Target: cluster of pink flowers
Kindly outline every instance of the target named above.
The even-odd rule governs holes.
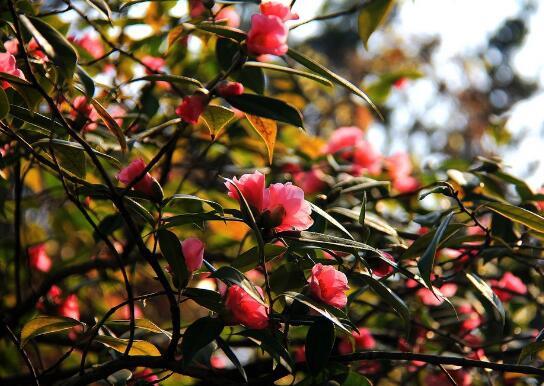
[[[247,46],[250,53],[257,55],[284,55],[288,50],[287,41],[289,29],[284,22],[298,19],[298,15],[291,12],[289,7],[279,2],[273,1],[261,3],[260,10],[262,14],[256,14],[251,17],[251,27],[248,32],[247,41]]]
[[[413,191],[418,188],[419,184],[415,178],[411,176],[413,169],[410,157],[405,153],[397,153],[389,157],[383,157],[372,145],[365,137],[364,132],[357,127],[341,127],[334,131],[324,149],[324,153],[334,155],[349,163],[351,168],[350,173],[354,175],[360,175],[367,174],[373,176],[378,176],[385,169],[392,181],[394,189],[401,193]]]
[[[520,278],[516,276],[509,272],[505,272],[500,280],[490,280],[489,283],[491,287],[500,300],[504,302],[509,300],[518,295],[523,295],[527,293],[527,287]]]
[[[444,301],[444,299],[436,295],[430,289],[423,287],[416,281],[412,279],[407,279],[406,284],[407,288],[413,288],[422,287],[416,290],[416,295],[420,300],[424,304],[430,306],[436,306],[441,305]],[[448,298],[453,296],[456,294],[458,287],[455,283],[444,283],[441,287],[437,288],[435,287],[444,297]]]
[[[0,72],[6,73],[13,76],[23,79],[25,79],[24,73],[18,68],[15,57],[11,53],[7,52],[5,53],[0,53]],[[2,80],[1,82],[1,86],[4,90],[10,87],[9,82]]]
[[[208,101],[208,97],[201,93],[196,93],[189,96],[184,97],[182,101],[175,111],[185,122],[193,124],[197,123],[200,116],[203,112],[207,105]]]
[[[40,300],[37,304],[37,308],[43,311],[46,309],[46,304],[51,307],[60,315],[66,317],[72,318],[78,320],[80,319],[80,312],[78,299],[75,294],[71,294],[63,298],[62,294],[62,290],[57,286],[53,285],[48,292],[44,299],[40,299]]]
[[[308,229],[313,223],[311,216],[311,206],[304,198],[304,191],[300,188],[290,183],[280,183],[272,184],[267,188],[265,188],[265,176],[261,173],[257,171],[252,174],[245,174],[239,179],[235,178],[225,184],[229,191],[229,196],[240,201],[240,198],[235,186],[239,189],[262,227],[278,231],[299,230],[299,231]]]

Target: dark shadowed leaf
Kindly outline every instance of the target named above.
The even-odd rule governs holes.
[[[219,213],[223,214],[223,207],[217,202],[201,198],[193,195],[183,194],[176,194],[166,199],[162,202],[165,207],[172,204],[176,203],[178,201],[182,201],[187,200],[192,201],[196,201],[207,204],[214,209]]]
[[[90,100],[96,111],[110,131],[114,134],[120,144],[122,152],[126,152],[128,148],[127,145],[125,136],[122,130],[116,121],[97,100],[91,98]]]
[[[183,295],[191,299],[201,306],[218,313],[222,313],[224,311],[224,307],[221,295],[217,292],[210,290],[198,288],[185,288],[183,291]]]
[[[261,349],[271,355],[274,360],[279,364],[281,359],[290,372],[294,367],[294,363],[288,351],[281,342],[282,336],[276,333],[272,334],[269,330],[245,330],[237,334],[239,335],[247,337],[259,345]]]
[[[189,365],[194,357],[198,352],[200,350],[216,339],[220,334],[224,327],[223,319],[206,316],[197,320],[186,329],[183,335],[182,348],[183,360],[185,366]]]
[[[79,80],[83,86],[85,91],[85,95],[90,98],[94,97],[95,87],[94,82],[90,75],[80,66],[78,64],[77,69],[77,73]]]
[[[259,251],[257,246],[248,250],[240,255],[232,262],[231,266],[241,271],[241,272],[245,272],[255,268],[260,264],[259,257]],[[271,260],[285,252],[287,248],[279,245],[271,244],[265,244],[264,248],[264,252],[265,256],[267,262]]]
[[[179,288],[183,288],[187,285],[190,275],[186,267],[184,256],[183,256],[181,243],[178,238],[173,232],[164,229],[158,230],[158,239],[160,248],[163,255],[169,263],[170,267],[174,274],[174,284]]]
[[[219,347],[225,354],[240,373],[245,383],[246,382],[247,384],[247,376],[245,371],[243,367],[235,353],[234,353],[230,347],[221,337],[216,337],[216,341]]]
[[[326,367],[331,354],[335,339],[335,334],[334,325],[328,318],[319,318],[309,329],[306,337],[305,350],[306,359],[309,369],[312,374],[317,374]]]
[[[143,81],[159,82],[160,81],[167,82],[175,84],[179,84],[192,86],[197,87],[203,87],[202,83],[195,79],[183,76],[167,74],[151,74],[145,76],[133,79],[127,82],[128,83]]]
[[[210,24],[202,23],[196,26],[189,25],[191,27],[195,27],[200,30],[212,33],[216,35],[232,39],[239,41],[245,40],[247,36],[245,32],[241,30],[234,28],[220,25],[216,24]]]
[[[214,272],[208,277],[213,278],[217,278],[229,285],[237,285],[241,287],[250,295],[261,304],[264,304],[263,300],[260,294],[256,289],[250,280],[249,280],[238,270],[230,266],[222,266]]]
[[[442,221],[428,246],[418,261],[418,268],[422,278],[429,289],[434,292],[434,288],[431,281],[431,275],[433,271],[435,256],[437,252],[438,247],[445,233],[447,228],[453,217],[453,212],[450,212]]]
[[[505,323],[505,311],[502,303],[498,297],[491,288],[488,284],[475,274],[471,273],[465,273],[467,279],[477,292],[477,294],[486,308],[489,312],[488,313],[499,325],[499,333],[501,333],[504,327]]]
[[[0,119],[1,119],[5,118],[8,114],[10,109],[10,106],[8,98],[3,88],[0,87]]]
[[[225,98],[232,106],[248,114],[254,115],[290,124],[299,127],[303,127],[302,115],[295,107],[281,100],[260,95],[254,94],[244,94],[237,96],[231,96]]]

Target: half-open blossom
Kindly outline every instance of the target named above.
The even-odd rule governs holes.
[[[308,280],[311,295],[327,304],[337,308],[343,308],[347,303],[347,296],[345,291],[349,289],[348,281],[346,275],[329,265],[323,265],[319,263],[312,268],[311,274]]]
[[[353,163],[352,167],[354,174],[360,175],[363,174],[377,175],[380,174],[382,167],[382,157],[380,153],[375,150],[373,146],[369,142],[365,140],[361,140],[356,144],[353,157]]]
[[[236,322],[253,329],[263,329],[267,327],[269,323],[268,316],[268,308],[259,302],[250,295],[241,287],[237,285],[232,285],[227,291],[227,295],[225,305],[230,312]],[[261,287],[256,287],[256,288],[262,293]]]
[[[41,243],[28,248],[29,263],[30,267],[42,272],[49,272],[52,266],[52,260],[48,255],[45,248],[45,244]]]
[[[132,181],[142,174],[146,167],[145,161],[141,158],[137,158],[132,161],[128,166],[122,169],[118,175],[118,179],[122,184],[128,185],[132,183]],[[147,173],[132,187],[136,190],[152,196],[156,195],[160,188],[157,181],[148,173]]]
[[[290,7],[280,2],[276,1],[270,1],[266,2],[262,2],[260,6],[260,10],[263,15],[272,16],[276,16],[283,21],[295,20],[299,19],[299,15],[295,13],[291,12]]]
[[[11,54],[6,52],[7,53],[0,53],[0,71],[19,78],[25,79],[23,72],[17,68],[16,58]],[[10,83],[2,79],[1,83],[1,87],[4,89],[10,87]]]
[[[244,93],[244,87],[241,83],[237,82],[225,81],[219,84],[217,88],[218,94],[223,97],[234,96],[240,95]]]
[[[188,271],[193,272],[197,270],[202,266],[203,262],[204,254],[204,250],[205,246],[203,242],[197,238],[186,238],[182,243],[182,250],[186,265]]]
[[[255,55],[271,54],[280,56],[286,54],[288,50],[287,42],[288,32],[288,28],[280,18],[276,16],[270,16],[259,14],[254,14],[251,19],[251,26],[247,36],[247,45],[249,52]]]
[[[193,124],[197,123],[200,116],[203,112],[207,104],[208,99],[205,95],[197,93],[193,95],[184,97],[180,105],[175,110],[176,114],[180,116],[185,122]]]
[[[237,28],[240,26],[240,17],[238,13],[236,11],[234,7],[225,7],[220,10],[216,16],[216,20],[219,21],[226,20],[226,23],[228,27]]]
[[[264,210],[265,182],[265,177],[260,171],[256,171],[251,174],[243,174],[240,178],[234,177],[231,182],[227,182],[225,185],[229,191],[228,194],[232,199],[240,200],[238,190],[232,185],[235,184],[242,194],[250,207],[258,212],[262,212]]]
[[[59,313],[60,315],[78,320],[80,319],[80,312],[78,299],[75,294],[70,294],[59,307]]]
[[[256,171],[255,173],[243,175],[238,181],[235,177],[231,182],[227,182],[226,186],[229,190],[229,196],[239,200],[239,196],[233,184],[235,184],[242,193],[251,209],[255,212],[261,225],[267,229],[273,229],[280,232],[290,230],[304,230],[309,228],[313,223],[311,216],[311,206],[304,198],[304,191],[300,188],[290,183],[281,183],[271,184],[268,189],[264,187],[264,177],[260,172]]]
[[[507,301],[513,298],[517,294],[522,295],[527,293],[527,287],[520,278],[516,276],[509,272],[505,272],[500,280],[490,280],[489,283],[492,289],[501,301]]]
[[[166,63],[164,59],[159,57],[147,56],[146,56],[142,58],[142,62],[146,66],[145,71],[147,75],[150,75],[157,72],[162,71]]]
[[[89,53],[89,55],[95,59],[102,57],[105,53],[104,47],[99,37],[86,33],[80,37],[69,37],[69,40],[78,45],[82,48]]]
[[[370,331],[366,328],[360,327],[357,332],[352,332],[352,336],[354,340],[354,344],[356,351],[363,350],[373,350],[376,346],[376,342]],[[342,339],[338,346],[338,350],[340,354],[348,354],[353,351],[351,342],[347,339]]]

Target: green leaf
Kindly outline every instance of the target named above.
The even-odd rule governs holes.
[[[435,235],[437,230],[432,230],[420,237],[415,240],[406,251],[402,254],[401,259],[405,260],[419,256],[425,249],[429,244]],[[445,231],[442,237],[444,243],[454,235],[461,230],[465,228],[465,224],[450,224]]]
[[[127,208],[131,214],[135,215],[141,220],[148,223],[149,225],[154,226],[155,222],[154,218],[148,210],[136,201],[128,197],[124,197],[124,202]]]
[[[84,324],[77,320],[71,318],[56,316],[39,316],[25,324],[21,332],[21,347],[24,347],[29,340],[37,336],[48,334],[69,329],[76,326]]]
[[[486,203],[485,206],[502,216],[507,218],[515,222],[522,224],[529,228],[538,232],[544,233],[544,217],[534,213],[522,208],[513,205],[502,203]]]
[[[147,355],[150,356],[161,356],[160,352],[155,345],[149,342],[141,340],[134,340],[128,355],[133,356]],[[121,353],[124,353],[128,344],[129,340],[103,335],[97,335],[94,340],[112,349]]]
[[[90,97],[90,100],[95,109],[98,114],[102,119],[109,130],[114,134],[120,144],[122,152],[126,152],[128,149],[125,136],[122,130],[119,126],[116,120],[111,117],[111,116],[101,104],[96,100]]]
[[[311,374],[316,374],[325,368],[327,364],[332,351],[335,339],[335,334],[334,325],[328,318],[319,318],[309,329],[306,337],[305,350],[306,360]]]
[[[128,83],[143,81],[159,82],[160,81],[168,82],[174,84],[179,84],[200,87],[204,87],[201,82],[195,79],[183,76],[167,74],[152,74],[133,79],[127,82]]]
[[[217,337],[216,340],[218,346],[225,354],[240,373],[245,383],[247,383],[248,379],[247,380],[247,375],[242,365],[239,360],[235,354],[225,341],[220,337]]]
[[[376,106],[364,92],[350,82],[302,54],[292,49],[289,49],[287,55],[299,63],[334,83],[335,83],[347,89],[367,102],[383,121],[383,116]]]
[[[211,207],[217,212],[223,214],[223,208],[220,204],[216,202],[211,200],[203,199],[197,196],[185,194],[177,194],[165,199],[163,202],[164,208],[171,204],[177,201],[189,200],[190,201],[196,201],[207,204]]]
[[[41,19],[24,15],[20,15],[20,19],[22,23],[28,31],[36,40],[45,53],[56,66],[62,70],[61,73],[66,81],[71,81],[75,72],[77,60],[77,53],[71,44],[67,41],[63,35],[50,25]]]
[[[222,313],[224,310],[224,306],[221,295],[218,292],[210,290],[198,288],[185,288],[183,291],[183,295],[191,299],[201,306],[206,308],[214,312],[218,313]]]
[[[328,80],[320,76],[313,73],[293,69],[289,67],[281,66],[269,63],[257,62],[249,61],[244,64],[244,67],[253,67],[260,68],[273,71],[280,72],[303,77],[313,80],[327,86],[332,87],[332,83]]]
[[[403,321],[408,335],[410,329],[410,312],[408,307],[404,301],[388,287],[384,285],[381,281],[377,280],[370,275],[362,273],[352,272],[349,277],[360,284],[367,285],[384,301],[396,311]]]
[[[33,143],[33,146],[37,145],[44,147],[48,147],[51,141],[55,147],[61,147],[65,149],[69,149],[68,148],[80,151],[84,151],[83,147],[79,143],[53,138],[55,139],[41,139]],[[120,164],[118,160],[109,155],[99,152],[93,149],[93,151],[97,156],[106,160],[115,167],[120,168]],[[49,118],[44,117],[45,120]]]
[[[243,31],[235,28],[213,24],[200,23],[199,25],[193,25],[189,24],[189,29],[194,28],[220,36],[239,41],[243,41],[247,38],[247,34]]]
[[[174,272],[174,283],[177,288],[185,288],[190,278],[190,274],[187,269],[184,257],[182,251],[182,246],[177,236],[172,232],[161,228],[158,232],[158,239],[160,248],[163,255],[168,262],[172,271]]]
[[[350,330],[342,323],[336,315],[344,314],[341,310],[335,309],[333,307],[317,302],[310,298],[300,293],[294,292],[284,292],[282,296],[298,301],[303,304],[316,311],[321,315],[329,320],[346,333],[350,334]]]
[[[395,0],[373,0],[366,4],[359,13],[358,20],[358,24],[359,34],[366,48],[368,48],[367,43],[371,35],[386,18],[390,12],[394,4]]]
[[[372,382],[367,378],[363,375],[355,371],[349,371],[348,375],[344,381],[341,385],[342,386],[372,386]]]
[[[231,266],[237,269],[242,272],[245,272],[257,267],[260,263],[259,258],[259,251],[258,246],[256,246],[239,255],[232,263]],[[285,252],[287,248],[283,246],[272,244],[264,244],[264,252],[265,258],[267,262],[279,256]]]
[[[55,154],[56,159],[63,168],[69,171],[75,175],[81,178],[85,178],[86,172],[86,163],[84,150],[76,147],[69,146],[65,146],[51,141],[51,145]]]
[[[249,295],[260,303],[264,305],[263,299],[250,280],[247,279],[240,271],[233,267],[229,266],[222,266],[211,274],[208,278],[215,278],[219,279],[225,283],[229,285],[237,285],[243,288]]]
[[[397,231],[392,227],[384,220],[377,216],[369,212],[363,215],[363,224],[369,227],[381,232],[392,236],[397,237],[398,235]],[[362,206],[360,211],[338,207],[330,209],[330,211],[337,213],[356,221],[360,222],[361,214],[365,212]]]
[[[79,80],[83,86],[85,90],[85,94],[88,98],[92,98],[94,96],[95,88],[94,82],[90,75],[80,66],[78,64],[77,69],[77,73]]]
[[[363,191],[363,195],[361,208],[359,214],[358,219],[357,219],[359,224],[363,226],[365,225],[366,216],[366,212],[367,196],[366,191]],[[395,229],[395,236],[397,235],[396,232],[397,233]]]
[[[11,104],[9,113],[16,118],[26,122],[50,132],[52,131],[59,134],[67,132],[60,122],[44,115],[32,111],[26,108],[19,106]]]
[[[4,119],[8,114],[10,110],[10,106],[8,98],[3,88],[0,87],[0,119]]]
[[[321,216],[341,231],[351,239],[354,240],[354,239],[350,232],[341,224],[334,218],[322,209],[312,203],[310,203],[313,212],[314,212]]]
[[[489,312],[488,313],[492,316],[494,320],[498,322],[500,327],[500,332],[501,334],[505,324],[506,317],[504,308],[502,303],[498,297],[488,284],[475,274],[471,273],[465,273],[467,279],[477,292],[477,294],[483,301],[484,305]]]
[[[245,330],[237,334],[246,337],[250,339],[259,345],[261,349],[265,351],[272,356],[272,357],[279,364],[282,358],[284,362],[290,372],[294,367],[294,363],[288,351],[281,342],[282,336],[276,333],[272,334],[269,330]]]
[[[171,333],[160,328],[156,324],[149,320],[144,318],[135,319],[135,324],[136,328],[138,328],[159,334],[163,334],[170,338],[171,338]],[[105,323],[106,325],[111,326],[129,326],[131,320],[113,320]]]
[[[216,105],[208,105],[205,110],[201,117],[205,123],[207,125],[213,140],[220,134],[223,128],[231,122],[235,115],[233,111],[225,107]]]
[[[426,285],[434,294],[434,288],[431,281],[431,275],[433,271],[434,264],[435,258],[436,253],[441,240],[445,233],[447,228],[453,217],[453,212],[450,212],[442,221],[435,233],[430,243],[418,261],[418,267],[420,274]]]
[[[281,100],[260,95],[254,94],[244,94],[237,96],[230,96],[225,98],[232,106],[246,113],[290,124],[303,128],[303,120],[301,113],[293,106]]]
[[[183,335],[182,347],[183,361],[185,366],[189,365],[199,350],[200,350],[215,340],[220,334],[224,327],[224,322],[219,318],[214,318],[207,316],[199,319],[192,323],[185,331]]]

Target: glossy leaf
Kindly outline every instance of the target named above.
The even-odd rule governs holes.
[[[171,333],[160,328],[156,324],[149,320],[144,318],[135,318],[135,324],[136,328],[145,330],[159,334],[163,334],[170,338],[171,338]],[[111,326],[129,326],[131,320],[113,320],[105,323],[106,325]]]
[[[261,304],[264,304],[263,300],[260,294],[256,289],[250,280],[247,279],[240,271],[233,267],[229,266],[222,266],[214,272],[208,277],[215,278],[219,279],[225,283],[229,285],[237,285],[241,287],[250,295]]]
[[[212,140],[216,138],[229,123],[234,119],[235,113],[231,110],[225,107],[216,105],[208,105],[205,111],[201,116],[202,119],[209,129]]]
[[[134,340],[129,352],[128,355],[133,356],[147,355],[150,356],[160,356],[161,354],[157,347],[151,343],[147,341],[141,340]],[[123,339],[110,336],[102,335],[97,335],[94,340],[118,352],[123,353],[125,352],[129,341],[128,339]]]
[[[280,359],[282,359],[290,372],[294,367],[294,363],[289,353],[283,345],[280,340],[282,336],[276,333],[272,334],[269,330],[245,330],[237,334],[246,337],[257,343],[261,349],[265,351],[272,356],[276,363],[280,363]]]
[[[122,151],[126,152],[128,149],[125,136],[122,130],[117,122],[96,99],[92,99],[90,100],[96,111],[110,131],[114,134],[118,141]]]
[[[488,203],[484,205],[501,216],[503,216],[513,221],[524,225],[529,228],[538,232],[544,233],[544,217],[534,213],[522,208],[512,205],[504,203]]]
[[[271,63],[255,62],[250,61],[245,63],[243,67],[255,67],[273,71],[278,72],[304,77],[310,79],[327,86],[332,87],[332,83],[328,80],[320,76],[313,73],[298,70],[288,67],[276,65]]]
[[[258,247],[254,247],[240,255],[232,262],[231,266],[241,271],[241,272],[245,272],[255,268],[260,264]],[[265,244],[264,248],[264,252],[265,256],[267,262],[279,256],[285,252],[287,248],[279,245],[271,244]]]
[[[341,224],[336,219],[319,207],[312,203],[310,203],[313,212],[319,215],[332,224],[338,229],[341,231],[351,239],[354,240],[354,239],[350,232]]]
[[[303,127],[302,115],[295,107],[278,99],[268,97],[254,94],[244,94],[237,96],[231,96],[225,98],[232,106],[248,114],[270,119],[290,124],[299,127]]]
[[[316,374],[325,368],[327,364],[332,351],[335,339],[335,334],[334,325],[328,318],[319,318],[309,329],[306,337],[305,348],[305,354],[307,363],[311,373]]]
[[[498,322],[500,326],[500,333],[504,327],[506,318],[505,310],[502,303],[498,297],[488,284],[483,280],[475,274],[471,273],[465,273],[466,277],[471,285],[473,286],[479,296],[483,301],[484,305],[491,309],[490,315],[492,316],[494,320]]]
[[[58,316],[40,316],[31,320],[24,325],[21,332],[21,337],[20,339],[21,347],[24,347],[29,340],[37,336],[53,333],[69,329],[76,326],[83,325],[80,321],[70,318]]]
[[[223,301],[221,296],[218,292],[210,290],[198,288],[185,288],[183,291],[183,295],[191,299],[201,306],[218,313],[222,313],[224,310],[224,306]]]
[[[215,340],[220,334],[224,327],[223,319],[206,316],[196,320],[186,329],[183,335],[182,347],[183,361],[186,366],[190,364],[197,352]]]
[[[204,87],[201,82],[195,79],[183,76],[178,75],[166,74],[149,74],[151,75],[146,75],[138,78],[134,78],[126,83],[131,83],[141,81],[161,82],[166,82],[174,84],[178,84],[187,85],[195,87]]]
[[[157,232],[160,249],[163,255],[168,262],[174,274],[174,284],[179,288],[184,288],[187,284],[190,278],[190,274],[187,269],[184,257],[182,251],[182,246],[180,241],[176,235],[172,232],[164,229],[162,229]]]

